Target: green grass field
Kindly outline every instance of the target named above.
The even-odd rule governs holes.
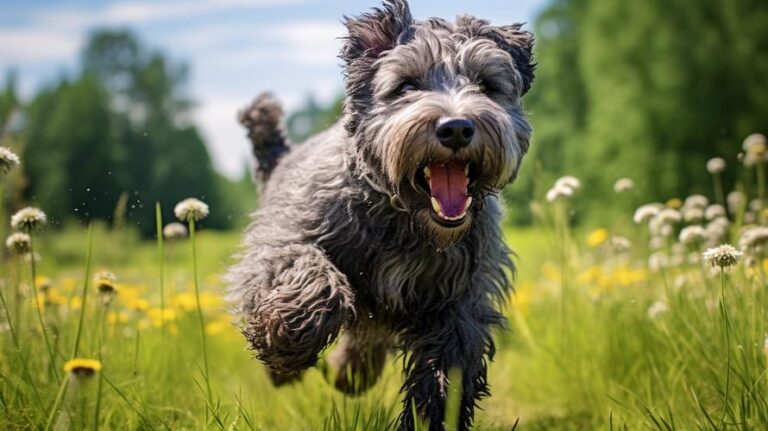
[[[538,228],[508,228],[506,241],[519,254],[515,296],[505,305],[510,329],[496,333],[498,352],[490,369],[491,397],[483,401],[477,416],[477,430],[526,430],[649,429],[765,429],[768,424],[768,376],[766,372],[766,272],[761,239],[736,267],[725,273],[701,260],[708,236],[681,244],[676,237],[682,225],[713,225],[712,220],[678,221],[695,203],[670,201],[665,211],[678,214],[667,221],[674,231],[658,234],[632,222],[629,214],[608,229],[573,230],[568,220],[568,199],[542,205]],[[85,227],[35,233],[36,273],[40,315],[36,306],[29,258],[6,255],[0,282],[5,307],[0,312],[0,429],[156,429],[393,430],[399,409],[400,358],[392,356],[382,381],[360,398],[344,397],[327,383],[321,366],[307,371],[301,383],[275,390],[226,314],[225,288],[220,278],[238,247],[239,233],[197,232],[199,302],[194,295],[191,240],[166,241],[161,260],[157,244],[140,240],[130,231],[113,231],[94,225],[90,266],[88,259],[89,238]],[[766,211],[744,211],[744,204],[734,221],[722,229],[720,242],[737,242],[745,217],[754,225],[765,223]],[[64,371],[64,366],[72,357],[101,360],[101,371],[89,376]],[[117,275],[117,293],[109,297],[98,291],[95,273],[106,270]],[[209,372],[206,377],[197,304],[204,318]],[[161,261],[165,272],[161,291]]]

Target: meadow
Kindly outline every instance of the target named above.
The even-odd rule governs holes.
[[[516,293],[504,304],[510,327],[496,333],[497,353],[489,375],[493,395],[482,402],[475,426],[478,430],[701,429],[765,429],[768,424],[768,391],[765,288],[768,265],[763,249],[768,239],[768,212],[763,208],[766,140],[758,136],[744,145],[745,164],[716,159],[707,167],[713,178],[712,198],[696,195],[635,208],[627,205],[625,215],[606,227],[572,223],[578,214],[574,209],[585,188],[574,177],[564,177],[531,206],[537,221],[532,227],[506,227],[506,241],[517,254]],[[358,399],[342,396],[327,381],[323,364],[306,372],[302,382],[275,390],[227,315],[222,275],[238,248],[239,233],[200,229],[194,237],[170,237],[161,242],[142,241],[132,229],[112,229],[102,224],[49,227],[28,214],[16,215],[15,227],[31,236],[31,242],[9,240],[0,275],[0,429],[157,429],[394,430],[399,401],[401,358],[391,355],[383,380]],[[723,191],[718,176],[727,168],[745,172],[735,191]],[[618,198],[633,193],[632,180],[624,179],[615,185]],[[731,243],[741,251],[720,246]],[[159,230],[172,220],[158,222]]]

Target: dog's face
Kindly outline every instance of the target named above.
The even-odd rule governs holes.
[[[471,229],[487,195],[497,193],[516,176],[521,160],[528,148],[531,130],[521,107],[521,98],[528,90],[533,79],[532,49],[533,36],[518,25],[497,27],[484,20],[462,15],[452,24],[440,19],[413,21],[406,0],[387,0],[383,8],[345,21],[349,32],[341,56],[346,64],[346,128],[357,138],[359,162],[395,195],[424,235],[439,248],[446,248],[461,240]]]

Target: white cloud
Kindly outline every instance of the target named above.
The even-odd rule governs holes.
[[[9,65],[26,62],[53,61],[69,60],[77,53],[83,41],[82,35],[74,34],[51,28],[12,28],[8,29],[0,29],[0,64]]]

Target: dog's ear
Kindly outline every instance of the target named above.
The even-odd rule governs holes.
[[[372,66],[382,53],[408,41],[413,35],[413,21],[407,0],[385,0],[382,8],[375,8],[370,12],[354,18],[345,17],[344,23],[348,31],[340,56],[346,65],[344,73],[347,98],[345,102],[345,111],[346,115],[345,126],[349,133],[354,134],[360,122],[361,117],[371,104],[372,98],[371,82],[375,73]]]
[[[534,35],[530,32],[522,29],[522,24],[513,24],[513,25],[493,27],[492,37],[500,47],[502,49],[510,54],[522,78],[522,88],[521,95],[525,94],[530,88],[535,76],[535,71],[536,65],[533,61],[533,48],[535,40]]]
[[[357,17],[344,17],[344,23],[348,31],[341,53],[341,57],[348,65],[358,59],[363,58],[377,58],[383,52],[393,48],[409,37],[413,20],[407,0],[385,0],[382,8],[375,8],[369,13],[365,13]]]

